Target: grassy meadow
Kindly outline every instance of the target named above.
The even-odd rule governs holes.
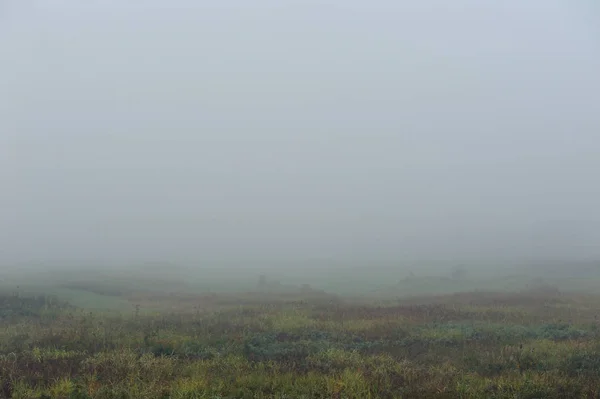
[[[254,281],[244,290],[201,290],[197,281],[189,278],[187,284],[159,276],[141,278],[135,275],[67,274],[54,273],[14,285],[16,280],[5,279],[0,295],[0,398],[211,398],[595,398],[600,396],[600,295],[592,290],[576,289],[576,280],[564,281],[564,287],[542,281],[513,276],[485,281],[411,276],[373,292],[371,287],[354,295],[332,292],[315,286],[265,282],[262,287]]]

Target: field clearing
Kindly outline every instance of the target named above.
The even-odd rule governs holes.
[[[378,299],[332,295],[318,291],[279,293],[202,293],[125,290],[114,296],[96,293],[102,284],[90,291],[79,288],[53,288],[52,295],[40,296],[40,290],[32,287],[0,296],[0,398],[426,398],[587,398],[600,396],[600,295],[562,291],[544,286],[516,292],[486,291]]]

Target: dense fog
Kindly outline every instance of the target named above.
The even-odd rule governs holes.
[[[495,264],[522,259],[600,259],[600,186],[597,182],[600,163],[600,9],[590,1],[509,0],[341,1],[227,1],[5,0],[0,3],[0,255],[1,263],[89,260],[99,262],[163,261],[232,263],[248,267],[265,262],[287,264],[332,262],[341,265],[424,260]]]

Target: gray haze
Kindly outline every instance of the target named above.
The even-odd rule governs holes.
[[[591,0],[527,0],[295,1],[1,0],[0,11],[0,257],[3,262],[57,259],[239,261],[283,260],[392,261],[435,259],[600,258],[600,8]]]

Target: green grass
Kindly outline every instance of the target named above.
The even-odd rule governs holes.
[[[147,292],[136,310],[129,297],[94,293],[101,284],[91,290],[52,287],[53,296],[39,296],[40,287],[0,295],[0,398],[340,398],[587,398],[600,396],[600,295],[561,294],[549,289],[509,293],[473,292],[384,301],[333,299],[312,295],[239,294],[159,296],[157,292]],[[152,304],[152,294],[163,307],[147,309],[145,304]]]

